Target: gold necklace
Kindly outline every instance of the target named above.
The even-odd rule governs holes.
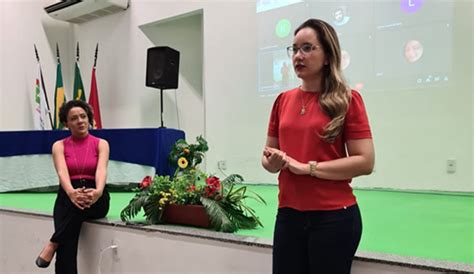
[[[82,168],[80,169],[79,170],[79,165],[77,159],[76,152],[77,152],[75,144],[74,146],[74,141],[71,135],[71,141],[72,147],[74,151],[73,155],[74,157],[75,162],[77,170],[78,170],[78,175],[83,175],[82,173],[84,172],[85,166],[85,165],[89,151],[89,140],[85,140],[86,143],[87,141],[86,149],[86,153],[82,164]],[[88,137],[87,135],[86,139]]]
[[[302,104],[302,106],[300,110],[300,115],[304,115],[306,113],[306,109],[308,106],[308,109],[310,105],[307,105],[311,102],[312,102],[313,97],[311,96],[307,102],[304,101],[303,91],[301,90],[299,91],[302,93],[300,93]]]

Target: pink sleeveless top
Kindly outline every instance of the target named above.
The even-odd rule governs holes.
[[[100,139],[89,134],[84,138],[79,138],[71,136],[64,139],[63,138],[65,160],[71,180],[76,179],[88,179],[95,180],[95,176],[98,160],[98,147]]]

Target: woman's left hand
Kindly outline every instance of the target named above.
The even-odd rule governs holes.
[[[85,189],[84,192],[90,199],[90,204],[89,202],[88,207],[92,206],[93,204],[97,202],[98,199],[102,196],[102,192],[94,188],[87,188],[89,189]]]
[[[309,173],[309,164],[306,163],[302,163],[288,156],[289,162],[288,169],[293,173],[297,175],[308,175]]]

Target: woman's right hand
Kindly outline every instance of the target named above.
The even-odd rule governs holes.
[[[289,164],[289,160],[285,152],[282,151],[278,149],[266,146],[263,152],[263,154],[267,160],[268,165],[270,170],[278,171],[287,168]]]
[[[86,208],[87,208],[91,201],[90,200],[90,196],[85,193],[85,189],[83,186],[82,188],[78,188],[74,189],[67,193],[72,203],[78,208],[82,210]]]

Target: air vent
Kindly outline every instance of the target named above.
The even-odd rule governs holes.
[[[45,9],[48,14],[55,19],[78,24],[93,20],[105,16],[126,10],[129,5],[129,0],[85,0],[81,1],[75,0],[68,0],[46,7]]]

